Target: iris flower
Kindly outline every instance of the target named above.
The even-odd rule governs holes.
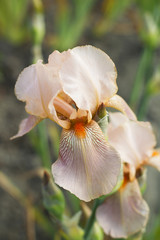
[[[108,126],[108,136],[109,142],[119,153],[124,164],[124,178],[123,183],[119,190],[111,196],[107,197],[103,204],[98,207],[96,215],[99,223],[104,230],[104,232],[114,238],[126,238],[133,234],[137,233],[145,228],[148,219],[149,209],[147,204],[143,198],[140,189],[138,179],[142,175],[143,169],[145,165],[151,165],[155,167],[160,171],[160,152],[154,149],[156,143],[154,135],[150,123],[146,122],[130,121],[123,114],[119,113],[111,113],[110,116],[110,122]]]
[[[52,171],[55,182],[63,188],[68,190],[84,201],[89,201],[102,195],[110,193],[117,183],[118,176],[120,171],[121,161],[118,153],[106,140],[98,124],[93,120],[99,107],[102,103],[107,107],[113,107],[123,112],[131,119],[135,119],[136,117],[124,100],[120,96],[116,95],[117,90],[116,79],[117,75],[115,66],[111,59],[103,51],[91,46],[83,46],[74,48],[63,52],[54,51],[49,57],[47,64],[43,64],[41,60],[34,64],[24,69],[20,75],[15,86],[15,94],[19,100],[26,102],[26,111],[30,116],[21,122],[18,133],[13,138],[19,137],[28,132],[41,121],[46,118],[56,122],[63,128],[60,143],[60,148],[58,160],[52,166]]]

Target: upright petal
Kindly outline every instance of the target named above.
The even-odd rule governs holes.
[[[60,52],[56,50],[52,52],[49,56],[48,61],[48,66],[53,67],[51,68],[55,71],[59,71],[59,70],[61,67],[63,63],[67,58],[68,57],[70,56],[70,48],[68,51],[64,51],[60,53]]]
[[[54,100],[57,95],[62,89],[60,81],[58,75],[58,63],[53,66],[50,64],[42,64],[42,61],[38,61],[37,63],[30,66],[24,69],[20,75],[16,83],[15,90],[16,95],[18,99],[26,102],[26,111],[30,114],[38,117],[45,118],[49,118],[65,128],[69,128],[70,125],[68,121],[59,119],[56,112],[54,104]],[[55,56],[55,60],[61,57],[55,53],[51,54]]]
[[[62,187],[68,190],[84,201],[89,201],[102,195],[110,193],[115,186],[117,182],[120,172],[121,162],[119,156],[115,150],[107,143],[103,135],[101,130],[96,122],[93,121],[85,126],[81,123],[77,123],[72,130],[63,130],[61,138],[60,147],[60,151],[58,160],[52,165],[52,172],[56,183]]]
[[[29,117],[23,120],[22,121],[19,126],[19,130],[17,134],[14,136],[10,138],[12,140],[16,138],[20,137],[24,135],[33,129],[42,119],[39,117],[34,116],[30,115]]]
[[[44,109],[41,99],[41,93],[38,79],[37,72],[37,66],[42,65],[42,61],[38,61],[37,64],[34,64],[24,69],[19,76],[15,86],[15,93],[18,99],[22,101],[26,102],[26,110],[29,114],[41,117],[42,118],[48,117]]]
[[[147,204],[143,199],[141,195],[137,180],[133,182],[127,183],[127,185],[119,191],[107,198],[106,199],[104,203],[100,206],[98,207],[96,215],[98,221],[101,226],[106,234],[109,235],[114,238],[126,238],[129,236],[138,232],[144,228],[146,224],[148,219],[149,209]]]
[[[132,120],[136,120],[137,119],[136,116],[129,106],[125,101],[123,98],[118,95],[114,95],[112,98],[108,99],[105,103],[106,107],[109,107],[114,108],[120,111],[126,115],[127,117],[128,115],[128,118]]]
[[[37,70],[37,75],[39,87],[40,92],[41,96],[41,100],[44,110],[49,118],[53,120],[54,120],[55,116],[56,116],[55,113],[52,115],[48,106],[49,104],[57,95],[62,89],[58,76],[58,73],[51,67],[47,64],[46,65],[42,64],[37,64],[36,68]],[[51,107],[54,108],[54,105]]]
[[[117,75],[114,63],[112,61],[107,54],[100,50],[94,47],[90,46],[83,46],[81,47],[77,47],[73,49],[68,51],[68,55],[64,62],[60,71],[60,76],[63,86],[63,91],[67,94],[73,99],[76,104],[78,108],[85,110],[91,111],[93,114],[101,103],[113,96],[117,91],[116,79]]]
[[[40,65],[41,64],[37,65],[37,73],[39,84],[41,96],[41,100],[43,107],[43,108],[46,113],[47,117],[56,122],[61,126],[67,129],[70,127],[70,122],[69,124],[68,120],[62,120],[58,118],[56,110],[54,104],[54,100],[60,91],[62,91],[61,83],[60,82],[57,71],[55,71],[53,67],[48,64],[44,65],[42,64]]]
[[[115,129],[120,126],[129,121],[128,117],[124,114],[123,114],[120,112],[113,112],[115,113],[110,112],[108,113],[109,115],[109,120],[110,122],[109,126],[111,129]]]
[[[143,164],[144,161],[150,157],[154,147],[156,143],[150,123],[146,122],[130,121],[126,118],[125,117],[121,117],[122,114],[118,113],[110,113],[110,123],[108,127],[108,138],[109,142],[119,153],[123,161],[135,166],[135,168],[140,165]],[[116,121],[118,122],[119,120],[119,124],[115,123]]]

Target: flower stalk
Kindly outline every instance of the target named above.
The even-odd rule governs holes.
[[[94,202],[92,211],[91,215],[88,220],[86,225],[84,237],[84,240],[89,240],[90,234],[93,227],[93,225],[95,221],[95,217],[96,211],[99,205],[101,204],[102,200],[98,198],[98,200],[97,198]]]
[[[50,171],[51,163],[51,159],[49,147],[48,142],[48,138],[47,129],[45,121],[42,121],[38,126],[38,134],[39,138],[38,142],[39,142],[38,146],[38,150],[40,154],[42,162],[43,167],[49,169]]]
[[[131,95],[130,102],[130,106],[136,111],[137,111],[139,103],[140,97],[141,99],[141,95],[143,88],[143,87],[145,80],[146,75],[148,79],[148,77],[149,73],[151,64],[153,59],[154,52],[154,48],[150,47],[146,45],[144,48],[139,65],[136,76],[134,83],[133,89]]]
[[[33,44],[32,49],[33,59],[33,63],[37,61],[39,58],[43,58],[42,55],[42,43],[44,38],[45,32],[45,24],[43,10],[43,4],[41,0],[33,0],[33,4],[34,10],[32,28],[32,40]],[[41,157],[43,167],[49,169],[50,169],[51,165],[51,159],[49,151],[48,141],[48,137],[46,129],[46,125],[44,121],[38,125],[38,139],[37,150],[39,153]]]

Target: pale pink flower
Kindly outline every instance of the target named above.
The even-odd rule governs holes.
[[[154,149],[156,145],[156,140],[152,128],[151,124],[149,122],[131,121],[123,114],[116,112],[118,113],[110,113],[110,123],[107,130],[109,142],[119,153],[123,162],[128,164],[130,175],[130,180],[134,179],[137,170],[142,166],[147,165],[151,165],[155,167],[160,171],[160,157],[159,150]]]
[[[99,223],[103,228],[105,233],[115,238],[126,238],[131,235],[143,230],[145,227],[148,219],[149,209],[147,203],[143,199],[140,190],[138,182],[138,178],[141,174],[142,170],[145,165],[151,165],[155,167],[160,171],[160,152],[154,149],[156,143],[152,128],[150,124],[145,122],[131,121],[126,118],[127,117],[120,113],[110,113],[110,122],[107,129],[108,135],[108,140],[111,145],[118,151],[124,164],[124,180],[122,185],[118,191],[109,197],[106,198],[102,205],[98,207],[96,215]]]
[[[59,159],[52,165],[52,173],[57,184],[73,193],[81,199],[87,201],[108,193],[112,191],[117,182],[121,163],[119,155],[115,150],[105,139],[99,126],[93,119],[99,106],[104,103],[106,107],[113,107],[123,112],[131,119],[136,119],[134,114],[124,100],[120,96],[116,95],[117,90],[116,79],[117,75],[115,66],[111,59],[102,51],[91,46],[81,46],[61,53],[54,51],[49,57],[48,64],[43,64],[41,60],[23,70],[18,79],[15,88],[15,92],[18,99],[22,101],[26,102],[26,110],[30,115],[28,119],[23,120],[20,126],[19,131],[13,138],[19,137],[30,131],[37,123],[46,118],[48,118],[63,127],[60,145]]]
[[[133,182],[128,181],[123,188],[122,186],[119,191],[110,196],[106,198],[102,205],[99,206],[97,210],[96,215],[98,222],[103,229],[106,234],[114,238],[127,238],[132,235],[142,230],[145,226],[148,220],[149,210],[147,203],[143,199],[139,187],[137,180],[131,181]]]

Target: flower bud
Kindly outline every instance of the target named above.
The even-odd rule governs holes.
[[[99,226],[97,222],[95,222],[93,227],[90,239],[99,240],[103,240],[104,239],[104,235],[103,231],[100,226]]]
[[[144,17],[145,23],[145,27],[143,31],[142,32],[142,37],[147,44],[148,45],[152,48],[156,48],[159,45],[160,41],[159,42],[160,33],[158,23],[157,24],[156,19],[154,19],[153,15],[148,12],[146,13],[145,13]]]
[[[97,111],[96,122],[97,120],[98,124],[100,127],[106,139],[107,139],[107,133],[108,117],[108,111],[107,113],[106,108],[104,104],[102,103],[99,107]]]
[[[43,201],[44,206],[49,212],[49,213],[59,219],[62,219],[62,216],[64,212],[65,206],[65,200],[62,191],[56,186],[51,178],[50,174],[46,171],[44,171],[43,186],[42,185]]]
[[[160,67],[158,68],[157,68],[150,81],[149,82],[148,87],[147,85],[147,90],[150,96],[151,95],[155,95],[160,93]]]
[[[65,231],[68,238],[68,239],[73,240],[83,240],[84,232],[82,228],[78,226],[78,224],[80,220],[81,215],[81,211],[80,211],[77,213],[70,219],[68,217],[64,218],[63,223],[63,225],[66,231]]]

